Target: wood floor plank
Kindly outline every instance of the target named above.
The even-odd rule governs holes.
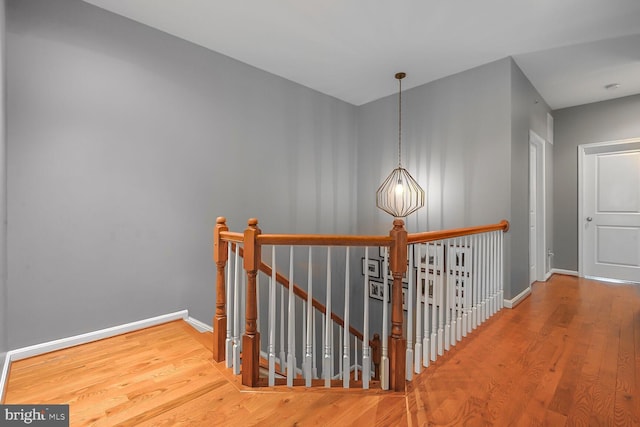
[[[634,314],[631,305],[625,304],[624,310],[621,311],[621,322],[617,366],[616,389],[614,405],[614,421],[616,425],[640,425],[640,418],[638,415],[640,405],[640,401],[634,401],[634,395],[637,395],[636,385],[637,377],[637,373],[635,367],[635,353],[633,337],[634,332],[633,327]]]
[[[249,389],[221,363],[213,362],[211,356],[212,334],[198,332],[184,322],[179,321],[36,357],[14,362],[11,367],[5,403],[70,403],[72,426],[120,426],[337,425],[413,425],[486,426],[639,425],[640,333],[640,286],[612,285],[555,274],[548,282],[534,284],[531,295],[513,310],[503,310],[489,319],[407,384],[406,393],[315,388],[311,389],[282,387]]]

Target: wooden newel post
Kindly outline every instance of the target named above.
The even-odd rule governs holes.
[[[246,318],[245,333],[243,336],[242,347],[243,351],[242,360],[242,381],[243,385],[254,387],[258,385],[259,374],[260,350],[260,336],[257,330],[257,306],[256,279],[261,258],[261,253],[260,246],[257,242],[257,238],[261,231],[257,226],[259,221],[252,217],[248,222],[248,227],[244,233],[244,268],[247,274],[246,305]]]
[[[404,226],[404,221],[400,219],[395,219],[393,223],[394,227],[390,232],[390,236],[393,240],[390,250],[389,266],[393,277],[393,282],[391,295],[392,313],[391,319],[392,325],[389,340],[389,359],[390,373],[389,384],[391,390],[398,391],[405,391],[406,353],[406,340],[403,335],[402,281],[402,279],[407,270],[407,232]]]
[[[214,261],[217,267],[216,286],[216,310],[213,322],[213,357],[214,361],[219,362],[225,360],[225,345],[227,318],[226,311],[225,268],[228,258],[228,242],[221,240],[220,233],[228,230],[225,217],[217,217],[213,238],[214,240],[214,248],[213,255]]]

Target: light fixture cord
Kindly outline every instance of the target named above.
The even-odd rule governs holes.
[[[401,122],[402,114],[402,80],[398,78],[399,84],[399,118],[398,139],[398,167],[401,167],[401,138],[402,120]]]

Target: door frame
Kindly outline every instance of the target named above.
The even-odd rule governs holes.
[[[578,238],[578,277],[584,277],[584,261],[583,257],[584,231],[582,226],[584,214],[584,163],[587,155],[605,153],[610,153],[634,150],[640,149],[640,138],[631,138],[629,139],[619,140],[582,144],[578,145],[578,214],[577,218]]]
[[[529,143],[536,151],[536,234],[536,252],[535,256],[536,262],[536,271],[535,275],[536,281],[546,281],[546,228],[546,141],[532,130],[529,130]],[[533,179],[531,169],[529,172],[529,180]],[[531,248],[531,244],[529,244],[529,249]]]

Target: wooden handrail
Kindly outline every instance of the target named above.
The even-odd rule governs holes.
[[[363,247],[368,246],[389,246],[393,243],[389,236],[366,236],[344,235],[327,235],[305,234],[261,234],[257,240],[260,245],[293,245],[316,246],[359,246]]]
[[[232,242],[237,243],[243,243],[244,239],[244,234],[242,233],[226,231],[221,231],[220,234],[221,239],[224,241]]]
[[[306,246],[381,246],[390,247],[393,241],[390,236],[372,236],[336,235],[302,234],[262,234],[257,237],[257,242],[262,245],[283,245]],[[504,220],[500,222],[501,223],[446,230],[442,230],[408,234],[408,244],[424,243],[432,241],[446,239],[487,232],[501,230],[507,233],[510,225],[508,221]],[[237,243],[243,243],[243,234],[235,232],[225,231],[220,233],[220,237],[226,241]]]
[[[432,241],[446,239],[487,232],[501,230],[506,233],[509,229],[510,223],[506,220],[502,220],[500,223],[487,225],[470,227],[447,230],[434,231],[408,234],[408,244],[417,243],[424,243]]]
[[[305,301],[308,299],[308,294],[294,283],[293,288],[294,294]],[[287,289],[289,289],[290,281],[284,276],[276,271],[276,281],[282,285]],[[270,277],[272,273],[272,267],[262,261],[258,269]],[[316,299],[312,297],[312,305],[321,312],[326,315],[326,307]],[[351,326],[349,326],[349,332],[363,342],[363,334],[359,331]],[[344,328],[344,320],[333,312],[331,314],[331,319]],[[244,250],[240,246],[239,250],[239,254],[242,258],[244,255]],[[236,251],[236,245],[232,243],[232,251]],[[369,344],[372,345],[373,341],[369,339]]]

